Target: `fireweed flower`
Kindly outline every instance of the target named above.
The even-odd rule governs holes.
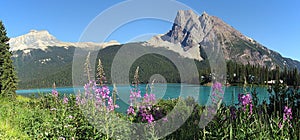
[[[78,94],[76,96],[76,103],[77,105],[81,105],[85,104],[85,99],[80,96],[82,95]]]
[[[213,103],[218,104],[220,100],[224,99],[223,98],[224,93],[222,89],[222,84],[218,82],[215,82],[212,87],[212,94],[211,98],[213,102]]]
[[[245,112],[248,105],[249,107],[250,116],[252,114],[253,106],[252,102],[252,98],[250,94],[248,92],[246,95],[242,94],[239,94],[238,97],[239,103],[243,108],[243,109]]]
[[[76,97],[75,101],[76,99],[76,104],[79,105],[80,104],[80,100],[81,100],[79,93],[78,95],[77,93]]]
[[[52,94],[54,97],[58,97],[58,93],[56,89],[54,89],[52,90]]]
[[[278,127],[281,129],[283,126],[281,122],[279,122]]]
[[[292,119],[292,112],[291,108],[288,108],[288,106],[285,106],[284,109],[283,119],[284,121],[288,120],[288,121]]]
[[[89,103],[87,102],[92,101],[95,108],[102,110],[103,106],[107,111],[114,111],[115,108],[119,108],[119,106],[114,104],[114,103],[111,96],[110,95],[110,89],[106,86],[105,85],[98,87],[95,81],[90,81],[89,83],[85,84],[84,89],[84,96],[82,97],[79,95],[77,95],[76,99],[76,103],[82,105],[88,105],[85,103]]]
[[[155,94],[146,94],[148,93],[144,94],[143,101],[144,104],[151,105],[155,104],[156,101]]]
[[[291,128],[292,126],[290,123],[291,118],[292,120],[292,109],[287,106],[285,106],[284,109],[283,118],[283,122],[279,122],[278,126],[280,129],[283,128],[283,123],[287,122]]]
[[[222,101],[224,93],[222,89],[222,84],[218,82],[215,82],[212,87],[212,96],[210,96],[212,104],[211,105],[206,107],[207,112],[206,116],[210,118],[211,117],[216,113],[216,108],[218,108],[220,103],[220,101]]]
[[[102,97],[105,98],[109,98],[110,91],[108,87],[107,86],[103,86],[100,93],[101,93]]]
[[[130,105],[132,105],[136,103],[141,97],[141,91],[139,90],[133,91],[135,90],[131,90],[130,93],[130,100],[129,101]]]
[[[149,101],[153,104],[155,104],[156,100],[155,94],[150,94]]]
[[[135,111],[133,107],[134,106],[129,106],[129,108],[127,110],[127,115],[135,115]]]
[[[85,84],[84,87],[85,94],[86,96],[90,93],[90,89],[88,88],[90,88],[90,84]]]
[[[68,102],[68,98],[65,96],[64,95],[63,102],[65,104],[69,103]]]
[[[130,91],[130,99],[129,101],[130,105],[127,110],[127,115],[133,115],[136,117],[141,117],[143,122],[147,122],[150,124],[155,120],[153,115],[152,113],[156,114],[155,113],[155,111],[153,107],[156,101],[155,94],[151,94],[145,93],[143,97],[141,96],[141,92],[138,87],[138,84],[134,84],[133,86],[134,86]],[[137,112],[135,111],[134,106],[136,106]]]
[[[160,115],[156,113],[158,112],[154,110],[153,105],[154,105],[156,101],[155,94],[150,94],[152,93],[148,94],[147,93],[144,95],[143,102],[141,104],[144,106],[141,106],[140,110],[143,111],[142,116],[142,118],[143,116],[142,121],[144,120],[148,122],[150,125],[154,120],[154,118],[152,112],[154,111],[155,115]],[[147,115],[144,115],[145,114]]]
[[[137,98],[141,98],[141,91],[139,90],[135,92],[133,91],[131,91],[131,93],[130,98],[134,99]]]
[[[223,94],[222,85],[222,84],[218,82],[215,82],[212,87],[213,88],[213,92],[214,91],[222,92]]]
[[[102,103],[102,98],[100,93],[96,93],[95,97],[95,101],[97,105],[101,105],[103,102]]]
[[[144,99],[142,100],[146,103],[150,102],[149,99],[149,95],[147,93],[143,95],[145,96],[143,97]]]
[[[108,97],[108,104],[107,108],[109,111],[113,111],[115,108],[119,108],[119,106],[118,105],[114,105],[113,101],[111,97]]]
[[[153,122],[154,120],[154,118],[150,111],[151,110],[147,110],[149,109],[144,106],[141,106],[140,109],[140,116],[142,117],[142,121],[147,121],[149,124]]]
[[[146,119],[149,124],[153,122],[154,120],[153,115],[151,114],[147,114],[146,117]]]

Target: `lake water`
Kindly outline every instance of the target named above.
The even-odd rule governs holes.
[[[212,90],[210,86],[204,86],[184,84],[154,84],[152,92],[155,94],[157,99],[169,99],[181,97],[186,97],[191,96],[198,100],[199,105],[205,105],[209,98]],[[238,94],[245,91],[250,92],[254,90],[249,88],[245,89],[241,87],[233,86],[228,87],[224,87],[225,94],[224,95],[223,102],[227,105],[232,105],[238,103]],[[130,86],[120,85],[117,86],[118,94],[118,103],[120,106],[124,106],[128,104],[130,91]],[[47,88],[45,89],[33,89],[21,90],[17,90],[17,94],[20,95],[29,96],[30,94],[45,93],[51,93],[52,88]],[[260,87],[256,87],[257,95],[260,104],[265,100],[265,101],[269,102],[269,94],[266,88]],[[61,94],[72,94],[84,91],[83,87],[79,87],[75,88],[71,87],[67,87],[63,88],[55,88]],[[142,95],[146,92],[146,85],[140,85],[139,87],[142,92]],[[111,90],[112,92],[112,86],[109,86]]]

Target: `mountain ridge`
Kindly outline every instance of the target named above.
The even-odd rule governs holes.
[[[163,51],[168,50],[174,52],[174,55],[196,60],[195,62],[207,62],[211,59],[210,52],[222,52],[224,53],[220,56],[226,60],[232,60],[239,63],[263,66],[270,70],[275,69],[277,65],[283,70],[286,66],[288,69],[297,68],[300,70],[300,62],[290,58],[282,57],[280,53],[273,51],[262,45],[255,40],[244,35],[240,32],[217,17],[211,16],[205,12],[200,16],[196,14],[191,10],[185,11],[182,10],[178,12],[171,29],[164,34],[158,35],[145,42],[140,43],[141,47],[146,46],[155,47]],[[31,30],[29,33],[11,39],[9,43],[13,54],[14,63],[20,79],[20,86],[29,88],[31,84],[36,85],[43,85],[46,83],[39,83],[40,81],[47,82],[45,79],[52,79],[48,82],[54,81],[58,81],[64,85],[71,85],[72,63],[75,49],[80,49],[83,51],[91,51],[101,49],[109,48],[110,51],[105,51],[112,53],[113,49],[107,46],[122,46],[119,42],[113,41],[104,43],[82,42],[76,42],[76,43],[60,41],[46,30],[39,31],[35,30]]]
[[[234,60],[243,64],[249,64],[253,65],[258,64],[261,66],[267,66],[274,70],[278,64],[281,68],[285,67],[292,68],[297,67],[300,71],[300,61],[281,56],[281,54],[262,45],[255,40],[242,34],[242,33],[227,24],[219,18],[215,16],[211,16],[204,11],[201,15],[197,15],[193,10],[180,10],[178,12],[171,30],[170,30],[165,34],[154,36],[143,44],[144,46],[163,47],[180,54],[185,57],[201,61],[205,59],[202,55],[205,51],[213,46],[212,42],[219,42],[218,46],[222,49],[225,60]],[[73,46],[79,48],[95,50],[96,49],[101,49],[113,45],[121,45],[116,41],[112,41],[103,43],[85,42],[64,42],[57,39],[46,30],[31,30],[29,33],[10,39],[9,43],[12,51],[22,50],[25,54],[29,54],[32,49],[41,49],[46,51],[49,46],[57,46],[66,47]]]
[[[31,49],[40,49],[45,50],[50,46],[55,46],[68,47],[72,46],[81,48],[95,50],[93,49],[104,48],[113,45],[120,45],[120,43],[114,40],[107,42],[102,43],[88,42],[63,42],[59,40],[54,36],[50,34],[47,30],[30,30],[29,33],[13,38],[11,38],[9,42],[11,51],[23,50],[27,50],[27,52]]]
[[[292,59],[281,56],[278,52],[271,50],[264,46],[259,43],[253,39],[244,35],[240,32],[228,24],[223,21],[219,18],[215,16],[211,16],[204,12],[201,16],[197,15],[194,11],[190,10],[180,10],[178,12],[171,30],[164,34],[155,36],[143,45],[151,46],[155,46],[164,47],[177,52],[184,56],[195,59],[200,61],[204,59],[201,54],[207,50],[212,49],[222,50],[225,60],[234,60],[241,63],[245,65],[249,63],[253,65],[259,64],[261,66],[267,66],[271,69],[275,69],[277,65],[281,67],[296,68],[300,69],[300,62]],[[213,44],[216,42],[218,44]]]

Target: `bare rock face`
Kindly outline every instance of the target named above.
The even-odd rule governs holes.
[[[143,45],[158,47],[164,47],[168,49],[176,52],[180,54],[185,57],[192,58],[200,61],[207,58],[202,54],[215,52],[214,53],[222,56],[226,60],[231,60],[239,62],[243,64],[247,64],[267,66],[273,70],[278,64],[281,68],[286,66],[292,68],[296,67],[300,69],[300,62],[292,60],[282,57],[279,53],[272,51],[255,41],[255,40],[244,35],[217,17],[208,15],[205,11],[200,16],[191,10],[184,11],[183,9],[178,12],[171,30],[166,33],[167,34],[155,36]]]
[[[147,45],[159,47],[165,47],[170,50],[174,51],[182,55],[182,56],[198,60],[203,60],[203,59],[200,55],[200,49],[199,42],[201,41],[205,34],[203,33],[203,29],[201,25],[200,18],[200,17],[191,10],[185,11],[182,10],[178,12],[172,28],[169,32],[164,35],[155,36],[144,45]]]

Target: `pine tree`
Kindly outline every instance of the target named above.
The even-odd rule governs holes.
[[[1,20],[0,23],[0,84],[1,82],[0,89],[0,96],[5,97],[13,97],[13,99],[16,95],[17,83],[17,78],[16,73],[14,68],[12,59],[11,58],[12,54],[9,50],[9,48],[10,48],[8,43],[9,39],[7,36],[6,30]]]
[[[136,85],[136,88],[138,86],[139,82],[139,66],[138,66],[135,71],[134,78],[134,80],[132,84],[135,85]]]
[[[106,80],[103,65],[102,67],[102,63],[100,59],[99,57],[97,69],[97,74],[96,75],[98,84],[101,86],[105,83],[106,83]]]
[[[88,54],[86,58],[85,65],[84,63],[85,68],[84,68],[86,76],[87,76],[88,82],[91,81],[91,71],[90,56],[90,52],[88,52]]]

